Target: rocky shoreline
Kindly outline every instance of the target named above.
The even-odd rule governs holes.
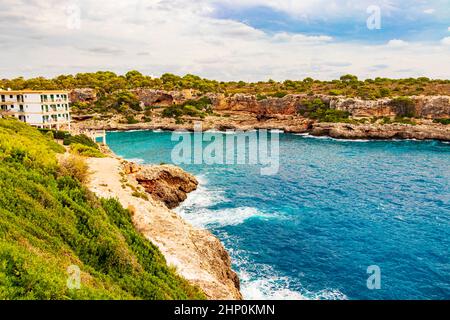
[[[222,131],[231,130],[243,130],[266,129],[279,130],[289,133],[307,133],[314,136],[328,136],[341,139],[381,139],[385,140],[390,139],[406,139],[450,141],[450,126],[434,123],[428,120],[423,120],[414,125],[393,123],[391,124],[362,124],[340,123],[319,123],[301,117],[281,115],[274,116],[264,121],[260,121],[251,113],[236,112],[223,116],[211,116],[201,121],[203,131],[212,130]],[[120,131],[143,130],[188,131],[193,131],[195,122],[200,120],[193,118],[188,118],[186,122],[182,124],[176,124],[173,119],[161,118],[155,118],[151,123],[123,124],[113,119],[100,121],[86,120],[74,124],[75,127],[81,130],[97,130]]]
[[[129,209],[132,214],[133,222],[137,230],[158,247],[165,257],[169,266],[175,267],[180,275],[203,290],[208,299],[229,300],[242,299],[238,275],[232,270],[230,256],[218,239],[207,230],[199,229],[193,227],[170,209],[175,207],[186,198],[188,193],[196,189],[198,183],[195,177],[172,165],[138,165],[124,160],[115,156],[105,147],[110,156],[103,158],[88,158],[87,161],[91,171],[91,176],[87,187],[98,196],[105,198],[117,198],[125,208]]]
[[[131,130],[166,130],[170,131],[185,130],[192,131],[195,122],[201,121],[203,130],[211,130],[224,131],[228,129],[241,130],[266,129],[275,129],[290,133],[308,133],[315,136],[327,136],[343,139],[411,139],[424,140],[433,139],[450,142],[450,126],[434,122],[435,119],[450,119],[450,95],[420,96],[397,98],[384,98],[373,100],[318,94],[288,94],[282,97],[268,97],[259,95],[243,94],[226,95],[219,93],[200,93],[193,90],[170,91],[147,89],[130,90],[137,98],[143,110],[151,110],[151,117],[144,122],[133,124],[124,124],[124,116],[116,113],[96,114],[83,114],[73,115],[74,125],[80,129]],[[329,109],[348,113],[353,121],[328,123],[315,121],[300,115],[299,110],[305,107],[305,101],[319,100]],[[161,113],[166,107],[186,103],[198,99],[207,99],[214,113],[207,114],[204,118],[184,116],[180,119],[164,118]],[[74,89],[71,94],[72,101],[94,103],[97,99],[95,89]],[[383,118],[394,119],[406,114],[414,114],[413,124],[379,121]]]

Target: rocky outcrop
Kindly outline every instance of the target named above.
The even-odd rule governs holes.
[[[450,118],[450,96],[420,96],[416,97],[412,97],[415,103],[416,109],[416,113],[419,117],[435,119],[438,118]]]
[[[168,175],[174,179],[163,178],[162,185],[171,199],[173,194],[178,194],[181,189],[190,191],[196,184],[195,178],[178,168],[170,166],[142,166],[124,161],[114,156],[109,157],[87,159],[91,172],[91,177],[87,187],[98,196],[105,198],[117,198],[124,207],[130,210],[135,227],[163,253],[168,265],[175,267],[178,273],[193,284],[199,286],[209,299],[243,299],[239,289],[239,280],[236,274],[232,269],[230,257],[220,241],[207,230],[195,228],[166,206],[163,198],[156,200],[152,197],[148,199],[138,196],[145,190],[135,178],[148,168],[150,170],[143,175],[152,181],[159,177]],[[169,189],[173,189],[173,193]]]
[[[70,91],[69,96],[70,96],[70,100],[72,103],[75,102],[95,102],[97,99],[97,93],[95,89],[87,88],[78,88]]]
[[[198,183],[195,177],[178,167],[171,165],[158,165],[160,166],[147,165],[143,166],[132,163],[128,163],[124,165],[124,169],[127,174],[133,174],[137,182],[144,187],[145,191],[152,196],[155,200],[163,202],[169,209],[175,208],[176,207],[187,198],[187,194],[195,190],[196,190]]]
[[[315,123],[310,131],[311,134],[317,136],[329,136],[334,138],[349,139],[412,139],[423,140],[430,139],[446,141],[450,140],[450,127],[443,125],[432,125],[426,124],[418,125],[396,124],[386,124],[382,125],[376,124],[356,124],[334,123]]]

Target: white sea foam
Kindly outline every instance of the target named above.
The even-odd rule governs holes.
[[[290,281],[288,277],[282,277],[275,275],[265,277],[264,275],[258,275],[257,278],[252,280],[249,274],[245,271],[239,272],[239,277],[241,281],[241,292],[245,300],[345,300],[349,298],[338,290],[326,289],[315,292],[308,291],[302,288],[298,291],[290,289]],[[272,268],[266,265],[262,265],[259,269],[264,270],[263,273],[269,273],[274,274],[273,270],[269,272]]]
[[[315,136],[308,133],[297,133],[293,135],[301,136],[307,138],[315,139],[328,140],[338,141],[347,142],[363,142],[380,141],[378,140],[360,139],[345,139],[335,138],[327,136]]]
[[[197,209],[193,212],[189,212],[189,211],[185,209],[181,209],[177,212],[195,226],[204,228],[211,227],[221,227],[226,226],[237,225],[242,223],[249,218],[262,215],[256,208],[250,207],[237,207],[239,208],[234,208],[218,210],[213,210],[205,208]]]
[[[157,133],[164,132],[162,129],[156,129],[151,131],[153,131],[153,132]]]
[[[181,206],[175,209],[175,211],[188,221],[195,226],[204,228],[218,226],[222,226],[237,225],[242,223],[249,218],[257,216],[263,216],[264,214],[252,207],[243,207],[220,209],[211,209],[212,206],[229,202],[231,201],[225,197],[223,190],[217,189],[210,189],[206,187],[207,179],[205,176],[198,176],[197,179],[199,183],[197,190],[189,194],[187,199],[183,202]]]

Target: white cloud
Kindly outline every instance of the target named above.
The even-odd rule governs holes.
[[[426,8],[423,12],[426,14],[433,14],[435,11],[435,9],[431,8],[427,9]]]
[[[391,39],[387,44],[388,47],[399,48],[405,47],[408,46],[408,42],[398,39]]]
[[[371,77],[427,76],[441,78],[450,78],[450,72],[447,61],[449,53],[444,41],[434,44],[421,45],[394,39],[383,45],[363,45],[359,43],[343,42],[325,35],[312,36],[296,33],[281,33],[269,34],[240,22],[213,18],[214,1],[198,0],[115,0],[105,1],[79,0],[82,20],[80,29],[68,29],[65,7],[68,3],[54,0],[30,2],[26,4],[13,0],[1,0],[4,4],[0,17],[0,38],[2,45],[0,60],[9,62],[0,64],[0,72],[3,77],[46,75],[51,76],[59,74],[103,70],[110,70],[120,73],[135,69],[147,74],[159,75],[165,72],[180,74],[192,73],[220,80],[301,79],[308,76],[321,79],[334,79],[345,73],[357,74],[360,78]],[[325,10],[342,10],[332,5],[337,1],[311,1],[251,0],[242,2],[227,0],[240,6],[255,3],[266,3],[280,9],[311,13],[321,4]]]
[[[302,34],[294,34],[285,32],[281,32],[273,35],[273,40],[275,41],[294,42],[315,43],[328,42],[333,40],[334,39],[330,36],[321,35],[319,36],[309,36]]]
[[[441,42],[442,44],[446,45],[450,45],[450,37],[446,37],[442,39]]]

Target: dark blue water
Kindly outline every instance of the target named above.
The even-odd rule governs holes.
[[[314,138],[283,133],[280,137],[280,171],[275,176],[260,176],[259,166],[241,165],[185,165],[185,169],[195,174],[201,182],[199,190],[193,193],[177,212],[195,225],[207,228],[220,238],[231,254],[234,267],[241,279],[244,298],[313,299],[450,299],[450,145],[435,141],[371,141],[361,142]],[[176,142],[170,141],[171,133],[139,132],[108,132],[107,142],[115,153],[125,158],[147,163],[171,163],[171,152]],[[367,286],[367,268],[372,265],[380,266],[381,273],[381,289],[369,290]]]

